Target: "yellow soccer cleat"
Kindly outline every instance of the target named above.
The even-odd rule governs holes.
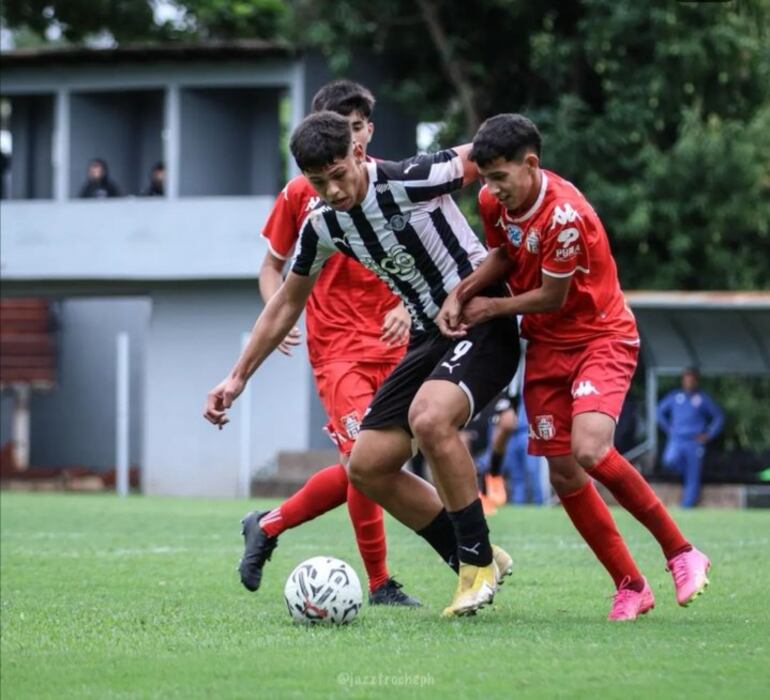
[[[498,587],[504,583],[504,577],[512,575],[513,569],[513,561],[511,556],[499,546],[493,544],[492,549],[493,559],[498,569],[497,582]]]
[[[493,602],[493,598],[496,591],[499,572],[494,559],[488,566],[480,567],[465,563],[461,563],[458,579],[458,585],[451,603],[442,613],[442,617],[464,616],[472,614],[484,606]]]

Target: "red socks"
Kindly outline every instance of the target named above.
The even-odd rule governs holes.
[[[386,561],[387,550],[383,514],[381,507],[349,484],[347,492],[347,501],[350,518],[353,525],[359,551],[366,570],[369,582],[369,591],[373,591],[387,581],[389,577]]]
[[[620,505],[628,511],[648,529],[659,543],[667,560],[680,553],[691,549],[691,545],[684,537],[678,527],[646,480],[615,448],[611,448],[604,458],[586,472],[608,488]]]
[[[642,576],[617,528],[608,507],[596,489],[592,481],[588,483],[576,491],[559,496],[563,507],[578,531],[613,579],[618,588],[625,577],[630,577],[631,581],[629,585],[632,589],[641,591],[643,586]]]
[[[327,467],[312,475],[302,488],[260,520],[260,527],[270,536],[277,536],[286,530],[293,528],[341,505],[347,499],[348,479],[344,468],[340,463]]]
[[[344,468],[340,463],[324,468],[309,478],[303,487],[280,505],[265,515],[260,521],[260,527],[270,536],[277,536],[285,531],[315,518],[347,501],[349,514],[354,529],[358,547],[368,575],[370,592],[387,581],[389,577],[386,562],[386,541],[382,508],[350,485]]]

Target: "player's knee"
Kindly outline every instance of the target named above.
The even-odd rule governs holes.
[[[606,441],[589,436],[575,439],[572,440],[572,454],[579,465],[585,469],[591,469],[603,459],[610,447]]]
[[[448,416],[438,407],[420,403],[410,408],[409,417],[409,423],[413,434],[421,446],[428,447],[439,444],[447,438],[448,433],[454,429]]]
[[[572,473],[554,472],[552,469],[549,473],[549,478],[551,485],[556,493],[560,495],[571,493],[581,488],[584,484],[587,478],[583,470],[579,469]]]

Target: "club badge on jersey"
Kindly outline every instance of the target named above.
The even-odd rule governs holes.
[[[523,234],[522,229],[518,226],[514,224],[508,224],[506,228],[507,228],[508,237],[512,244],[517,247],[521,246]]]

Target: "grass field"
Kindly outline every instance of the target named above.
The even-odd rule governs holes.
[[[679,511],[680,522],[713,559],[712,588],[688,610],[678,608],[660,553],[648,534],[622,513],[617,519],[657,596],[657,609],[637,623],[607,624],[610,582],[558,509],[504,509],[490,521],[494,538],[514,555],[516,570],[491,607],[472,619],[439,620],[440,609],[450,600],[455,580],[424,543],[395,522],[388,521],[391,570],[425,605],[420,611],[364,607],[356,622],[345,628],[304,628],[291,625],[282,598],[283,583],[290,570],[305,557],[326,553],[346,559],[363,575],[343,508],[282,537],[258,594],[248,594],[239,584],[235,569],[241,550],[238,521],[246,508],[244,502],[3,493],[1,499],[2,699],[35,698],[304,698],[324,697],[493,698],[770,698],[768,581],[770,577],[770,512]]]

